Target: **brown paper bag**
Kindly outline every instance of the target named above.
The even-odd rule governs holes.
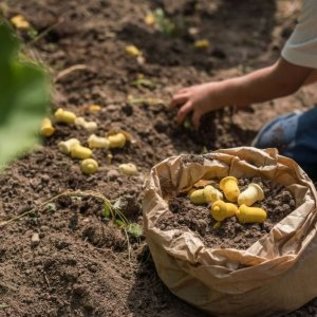
[[[307,175],[293,160],[279,155],[275,149],[260,150],[252,148],[243,147],[217,151],[204,155],[184,155],[168,158],[152,168],[146,187],[143,209],[145,225],[145,235],[159,276],[172,292],[182,299],[216,316],[274,316],[297,309],[313,298],[317,296],[317,260],[316,207],[317,195],[314,185]],[[246,250],[228,249],[214,249],[205,247],[202,241],[190,231],[186,232],[176,229],[164,231],[155,226],[160,217],[168,211],[168,198],[179,193],[190,189],[194,183],[201,179],[221,178],[228,175],[239,177],[250,177],[259,176],[270,179],[287,187],[294,195],[297,208],[274,227],[269,233]]]

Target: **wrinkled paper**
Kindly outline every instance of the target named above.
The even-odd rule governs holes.
[[[295,310],[317,296],[317,259],[316,210],[317,194],[313,183],[304,171],[292,160],[282,156],[274,149],[261,150],[247,147],[220,150],[204,155],[182,155],[169,158],[153,167],[146,185],[143,209],[145,235],[159,276],[172,293],[189,303],[216,316],[274,316]],[[168,199],[181,192],[187,191],[200,179],[220,179],[228,175],[232,175],[238,178],[259,176],[284,185],[293,193],[297,208],[271,229],[270,233],[260,239],[246,250],[229,249],[215,249],[206,247],[195,232],[176,229],[165,231],[159,229],[156,224],[160,218],[169,211]]]

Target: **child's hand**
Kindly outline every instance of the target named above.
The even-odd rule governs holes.
[[[281,57],[276,63],[271,66],[258,70],[243,76],[225,80],[218,82],[213,82],[194,86],[179,90],[173,97],[171,105],[180,107],[177,116],[178,123],[182,123],[188,114],[192,111],[192,121],[195,127],[199,128],[200,119],[203,114],[228,106],[235,106],[239,108],[243,108],[250,104],[262,102],[289,95],[297,91],[300,87],[312,75],[313,71],[311,68],[299,66],[288,62]]]
[[[216,83],[209,83],[197,85],[186,88],[180,90],[174,95],[172,99],[171,106],[180,108],[177,114],[177,121],[181,124],[185,120],[186,116],[192,112],[192,123],[198,129],[202,115],[208,112],[216,110],[225,106],[220,103],[222,91],[221,83],[214,82]]]

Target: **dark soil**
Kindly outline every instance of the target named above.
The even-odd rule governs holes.
[[[58,151],[57,143],[72,136],[85,141],[88,133],[68,126],[58,124],[57,132],[35,151],[12,163],[0,177],[0,221],[5,221],[35,207],[35,211],[3,228],[0,237],[0,316],[28,317],[43,316],[129,316],[200,317],[205,315],[173,296],[158,278],[144,238],[129,238],[129,244],[124,233],[110,222],[103,219],[101,201],[92,197],[79,200],[65,198],[56,200],[44,210],[36,211],[43,202],[68,190],[93,190],[104,195],[113,202],[122,197],[128,219],[142,225],[141,201],[144,179],[152,166],[168,156],[183,153],[201,153],[215,149],[249,144],[261,125],[282,112],[309,107],[316,94],[307,89],[290,98],[252,108],[247,113],[226,109],[205,117],[203,127],[198,131],[175,125],[175,113],[168,106],[172,92],[184,86],[205,81],[227,78],[274,62],[285,40],[290,33],[297,15],[300,1],[271,0],[263,1],[201,0],[197,1],[83,0],[11,0],[0,2],[0,8],[8,19],[16,14],[23,14],[38,33],[38,38],[24,32],[20,34],[25,44],[25,51],[32,57],[48,65],[55,83],[52,108],[64,107],[99,123],[98,135],[114,128],[121,128],[131,133],[138,143],[112,152],[112,161],[106,152],[97,149],[94,153],[102,168],[94,176],[85,176],[80,172],[78,163]],[[158,7],[163,7],[171,19],[175,20],[180,27],[177,36],[170,37],[145,25],[144,18],[147,12]],[[139,173],[132,177],[123,176],[117,171],[118,164],[132,162],[138,166]],[[124,48],[130,44],[136,45],[144,52],[145,62],[141,64],[126,54]],[[193,48],[194,40],[206,37],[212,43],[206,51]],[[103,107],[99,114],[88,114],[83,106],[96,102]],[[150,86],[137,86],[133,83],[141,73],[154,83]],[[301,316],[315,316],[313,303],[298,311]],[[75,65],[82,65],[76,70],[66,74],[62,72]],[[136,104],[130,97],[144,99]],[[189,28],[196,28],[199,33],[188,32]],[[149,97],[161,100],[150,102]]]
[[[169,212],[164,215],[158,222],[159,228],[163,230],[180,229],[185,231],[189,229],[198,235],[207,247],[214,248],[227,248],[246,249],[265,235],[271,230],[273,226],[288,215],[291,211],[295,209],[295,201],[289,191],[281,185],[275,184],[269,180],[262,180],[258,178],[248,179],[239,179],[241,192],[245,189],[250,182],[258,183],[262,188],[265,194],[265,199],[253,206],[263,208],[267,211],[268,217],[266,221],[262,224],[240,224],[236,217],[229,218],[222,222],[219,228],[214,226],[218,223],[211,216],[210,211],[210,207],[204,206],[196,206],[192,204],[187,196],[180,196],[172,198],[169,202]]]

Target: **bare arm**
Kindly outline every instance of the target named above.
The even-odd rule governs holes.
[[[190,112],[193,112],[192,121],[197,128],[201,117],[205,113],[227,106],[235,105],[241,107],[254,103],[262,102],[289,95],[295,92],[302,86],[312,73],[312,69],[291,64],[281,57],[274,65],[259,70],[243,76],[218,82],[214,82],[195,86],[183,89],[174,95],[172,102],[172,106],[180,106],[177,116],[177,120],[181,123]]]
[[[225,83],[223,88],[226,92],[227,100],[227,105],[231,104],[234,105],[241,106],[259,102],[263,102],[277,98],[289,95],[297,91],[309,77],[312,72],[313,71],[309,68],[293,65],[281,58],[273,65],[269,67],[261,69],[244,76],[229,80]]]
[[[312,84],[317,83],[317,70],[313,70],[307,79],[305,80],[304,84],[305,86],[308,85]]]

